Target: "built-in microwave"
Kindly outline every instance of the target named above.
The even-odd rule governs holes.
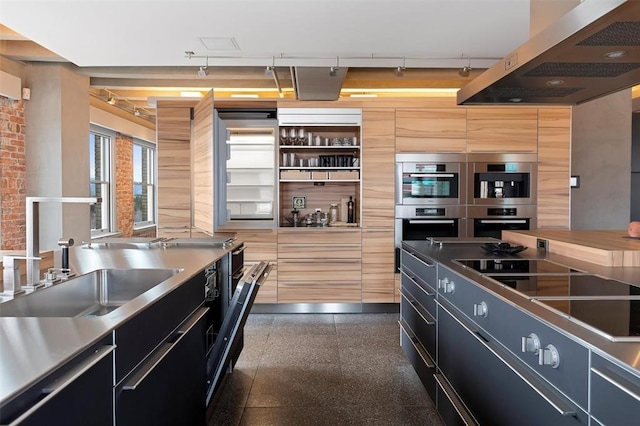
[[[472,205],[536,205],[537,154],[469,154],[468,161],[468,190],[467,204]]]
[[[465,175],[464,155],[447,153],[439,154],[416,154],[407,153],[396,155],[396,205],[456,205],[463,204],[465,197],[464,184],[466,180]]]

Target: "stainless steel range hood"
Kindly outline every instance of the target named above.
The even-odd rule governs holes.
[[[576,105],[627,88],[640,83],[640,0],[586,0],[465,86],[458,91],[457,103],[461,105],[486,104],[551,104]]]
[[[327,67],[292,67],[291,71],[293,84],[297,99],[303,101],[327,101],[338,100],[343,82],[347,72],[348,67],[335,67],[331,70]]]

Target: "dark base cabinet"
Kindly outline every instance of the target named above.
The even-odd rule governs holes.
[[[640,422],[640,378],[611,363],[598,355],[592,354],[592,359],[590,372],[591,388],[591,415],[602,424],[614,426],[626,426],[630,424]]]
[[[561,394],[532,373],[516,358],[512,356],[495,342],[484,336],[469,323],[455,313],[455,308],[446,307],[439,302],[438,319],[439,333],[438,366],[453,388],[475,419],[482,425],[555,425],[588,425],[589,421],[587,414]]]
[[[35,385],[22,396],[23,403],[21,407],[10,404],[2,408],[0,415],[0,424],[18,424],[22,426],[31,425],[35,426],[61,424],[72,426],[85,426],[89,424],[99,426],[113,426],[113,400],[112,396],[113,388],[113,355],[114,345],[102,345],[77,361],[72,361],[73,365],[61,374],[50,377]]]
[[[206,326],[205,317],[206,309],[200,309],[182,324],[176,332],[147,358],[145,362],[140,366],[116,388],[116,422],[117,426],[156,425],[205,425],[205,401],[206,382],[205,355],[205,332]]]

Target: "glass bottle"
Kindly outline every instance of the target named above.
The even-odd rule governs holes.
[[[353,196],[349,196],[349,200],[347,203],[347,223],[355,223],[354,205]]]
[[[332,204],[331,203],[329,212],[330,214],[330,223],[338,222],[339,213],[338,212],[338,205],[336,204]]]

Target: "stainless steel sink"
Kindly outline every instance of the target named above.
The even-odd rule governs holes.
[[[180,269],[101,269],[70,279],[69,281],[46,288],[0,304],[0,316],[5,317],[93,317],[105,315],[178,273]]]

